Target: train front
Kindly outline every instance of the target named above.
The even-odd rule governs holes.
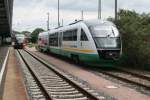
[[[17,34],[15,37],[15,41],[14,48],[21,49],[25,48],[24,47],[24,43],[25,37],[23,34]]]
[[[90,30],[96,45],[97,50],[99,55],[99,58],[104,61],[117,61],[120,57],[122,53],[122,46],[121,37],[119,32],[115,25],[113,23],[106,21],[108,22],[101,22],[94,25],[94,24],[89,27]]]

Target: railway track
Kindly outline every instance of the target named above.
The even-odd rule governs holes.
[[[101,95],[88,87],[85,85],[79,83],[74,80],[73,78],[66,75],[64,73],[57,69],[53,66],[48,64],[41,59],[34,55],[29,52],[22,50],[18,50],[18,52],[21,57],[21,58],[27,67],[33,77],[31,83],[35,84],[31,86],[35,86],[31,88],[33,89],[37,89],[35,90],[38,95],[36,96],[41,97],[39,96],[43,97],[44,100],[46,99],[47,100],[108,100],[110,99],[106,97]],[[39,92],[40,89],[43,92]],[[36,88],[37,87],[39,88]]]
[[[113,71],[99,70],[99,72],[97,72],[97,74],[102,73],[105,75],[107,75],[122,81],[127,83],[131,83],[132,84],[143,88],[147,90],[150,90],[150,77],[143,74],[139,74],[134,72],[125,70],[120,68],[115,68]]]
[[[147,73],[147,75],[144,71],[143,73],[135,70],[133,72],[131,68],[131,70],[129,69],[125,69],[120,67],[116,67],[116,70],[126,73],[128,73],[134,76],[136,76],[143,79],[150,81],[150,73]]]

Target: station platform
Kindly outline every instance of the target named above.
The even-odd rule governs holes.
[[[1,100],[28,100],[26,91],[25,86],[23,80],[23,75],[22,77],[21,71],[19,67],[19,63],[17,61],[17,57],[16,57],[14,49],[11,46],[9,49],[9,54],[7,64],[5,73],[6,73],[4,77],[5,77],[4,81],[3,85],[4,84],[2,88],[3,88],[3,92],[2,92],[3,94],[1,98]]]
[[[9,47],[7,46],[0,46],[0,71],[2,67],[2,65],[3,63],[7,53]]]

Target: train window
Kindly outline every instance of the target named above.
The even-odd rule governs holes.
[[[65,31],[64,33],[63,31],[63,39],[64,41],[68,41],[69,40],[68,37],[69,39],[69,34],[70,32],[69,31]]]
[[[53,33],[55,34],[51,34],[49,37],[49,42],[50,46],[58,46],[58,33]]]
[[[88,41],[88,39],[86,35],[86,34],[82,28],[81,31],[81,41]]]
[[[63,32],[63,40],[66,41],[77,41],[77,29],[74,30]]]
[[[72,41],[77,41],[77,30],[73,30],[72,33]]]

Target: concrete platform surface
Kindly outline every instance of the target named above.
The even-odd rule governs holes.
[[[3,63],[8,50],[8,46],[0,46],[0,69],[1,71],[2,65]]]
[[[6,77],[4,85],[3,100],[27,100],[27,94],[25,89],[25,85],[24,84],[22,75],[19,67],[20,67],[18,63],[17,65],[17,59],[15,55],[15,52],[13,48],[12,49],[11,47],[8,61],[7,70]]]

